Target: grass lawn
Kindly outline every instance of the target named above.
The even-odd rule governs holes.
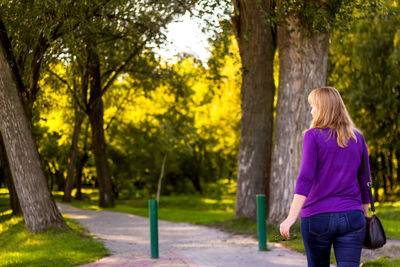
[[[381,257],[383,258],[375,259],[377,260],[368,261],[361,266],[366,267],[379,267],[383,266],[388,267],[396,267],[400,266],[400,258],[392,259],[390,259],[386,257]]]
[[[33,234],[27,231],[22,217],[12,217],[8,202],[8,194],[4,189],[0,189],[0,266],[58,266],[74,266],[95,261],[109,254],[102,243],[93,239],[79,224],[72,220],[66,219],[66,221],[71,230],[59,229],[52,229],[40,234]]]
[[[399,225],[400,221],[400,201],[395,202],[376,203],[376,213],[379,218],[381,221],[384,227],[387,238],[392,239],[400,239],[400,229]]]

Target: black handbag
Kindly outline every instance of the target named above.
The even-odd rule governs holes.
[[[375,213],[374,201],[371,188],[372,188],[371,182],[368,182],[367,185],[369,193],[371,209],[373,213],[372,217],[366,217],[367,224],[366,229],[366,235],[364,240],[363,247],[367,249],[375,249],[383,247],[386,242],[386,236],[381,222]],[[367,160],[363,142],[362,144],[363,149],[362,162],[364,163],[365,173],[368,174]],[[362,141],[364,140],[361,134]]]

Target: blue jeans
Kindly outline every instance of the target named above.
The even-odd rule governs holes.
[[[352,211],[328,213],[322,213],[309,217],[301,218],[301,231],[307,256],[308,266],[330,266],[330,254],[332,243],[338,267],[358,267],[360,263],[361,252],[366,232],[366,220],[361,210],[352,210]]]

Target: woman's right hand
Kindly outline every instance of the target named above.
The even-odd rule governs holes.
[[[290,230],[291,226],[295,223],[296,219],[296,218],[287,217],[280,225],[280,232],[281,234],[285,239],[289,239],[290,235]]]
[[[370,204],[362,204],[364,216],[367,217],[368,217],[369,205]]]

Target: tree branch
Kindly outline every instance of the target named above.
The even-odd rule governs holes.
[[[137,46],[134,52],[130,54],[126,60],[121,63],[121,64],[108,80],[102,90],[101,96],[103,96],[118,76],[126,67],[128,63],[132,60],[134,56],[138,54],[138,52],[142,49],[144,45],[143,44],[138,46]],[[111,76],[111,73],[110,74]]]
[[[48,72],[52,75],[56,77],[59,81],[66,85],[69,92],[71,92],[76,103],[84,112],[86,112],[86,108],[81,104],[77,96],[73,90],[72,91],[71,87],[68,82],[56,73],[49,69],[48,68]]]

